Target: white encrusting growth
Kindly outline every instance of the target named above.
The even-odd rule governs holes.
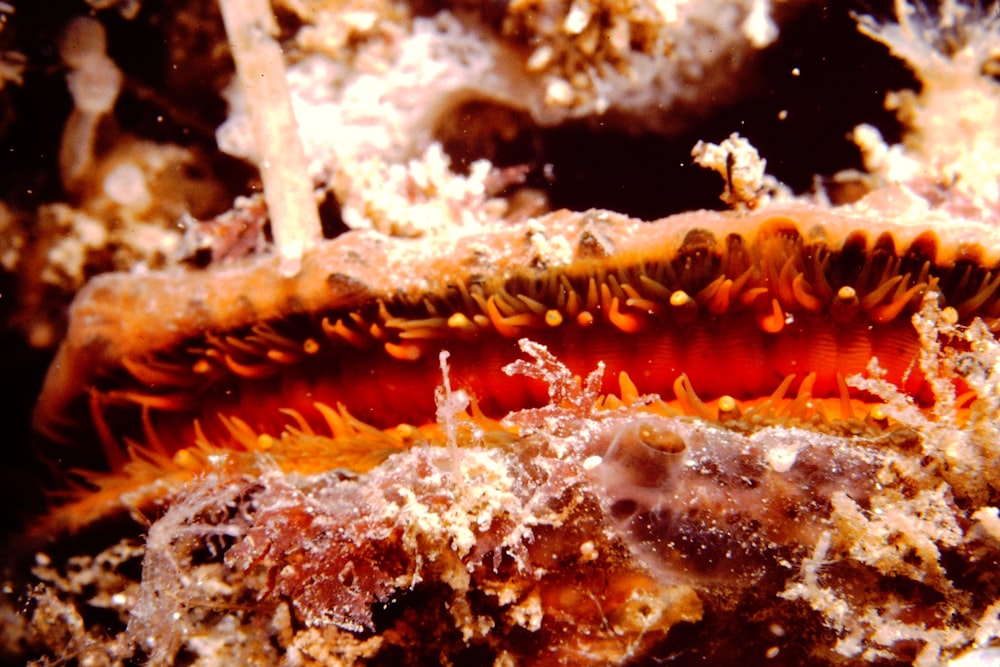
[[[859,31],[884,44],[911,68],[923,86],[919,92],[906,90],[888,93],[885,108],[895,111],[906,129],[902,145],[887,146],[875,128],[864,124],[855,131],[855,141],[862,150],[866,168],[884,183],[905,185],[919,193],[947,193],[948,207],[967,216],[996,215],[1000,208],[1000,86],[995,75],[1000,66],[1000,3],[985,9],[953,1],[942,2],[936,13],[917,8],[905,0],[895,0],[897,23],[880,24],[868,16],[859,17]]]

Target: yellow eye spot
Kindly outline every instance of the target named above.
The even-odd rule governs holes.
[[[718,421],[723,422],[739,419],[742,413],[736,401],[732,396],[724,395],[718,399],[717,408],[718,406]]]
[[[860,306],[860,302],[855,289],[849,286],[843,286],[838,290],[835,298],[830,307],[832,315],[835,321],[843,323],[851,321],[856,315]]]
[[[186,470],[196,469],[199,465],[197,460],[186,447],[177,451],[173,457],[173,462],[179,467]]]
[[[449,328],[454,329],[467,330],[476,326],[465,314],[458,312],[453,314],[448,318],[447,323]]]
[[[680,307],[687,305],[693,302],[693,300],[687,293],[682,290],[676,290],[671,294],[669,299],[671,306]]]
[[[878,422],[882,422],[889,419],[884,410],[884,406],[877,405],[872,407],[869,413],[868,417],[870,421]]]
[[[669,296],[669,301],[674,318],[679,322],[685,323],[694,321],[698,314],[698,304],[689,294],[682,290],[676,290]]]
[[[837,293],[837,299],[844,302],[849,302],[857,299],[857,294],[855,289],[849,286],[842,286]]]
[[[419,438],[420,432],[418,428],[410,424],[402,423],[397,426],[395,430],[396,435],[404,442],[409,443]]]

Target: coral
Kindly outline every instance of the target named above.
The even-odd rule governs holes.
[[[552,123],[570,117],[601,114],[611,110],[642,114],[643,110],[658,105],[683,109],[689,104],[696,107],[699,98],[727,76],[726,70],[771,43],[777,35],[769,1],[728,3],[654,2],[583,2],[511,2],[502,16],[494,18],[504,39],[525,55],[520,61],[523,68],[539,78],[541,90],[528,88],[528,109],[539,122]],[[699,80],[695,88],[684,84],[692,75]],[[490,9],[480,6],[478,10],[488,21]]]
[[[849,381],[886,399],[885,412],[921,435],[918,456],[887,459],[877,477],[886,490],[866,502],[839,491],[831,500],[834,529],[821,536],[811,557],[802,561],[800,576],[781,595],[807,601],[842,635],[835,650],[846,657],[862,657],[869,661],[892,654],[892,646],[909,640],[920,644],[914,665],[938,665],[945,650],[966,647],[973,636],[978,647],[997,640],[995,582],[974,574],[971,580],[954,578],[948,563],[959,554],[974,559],[989,540],[994,508],[983,503],[996,503],[1000,481],[995,474],[997,448],[995,383],[983,381],[985,368],[994,369],[998,342],[979,321],[961,328],[937,307],[931,295],[913,322],[924,338],[922,367],[939,391],[933,419],[914,409],[910,398],[878,378],[878,365],[873,363],[871,379],[855,378]],[[875,603],[872,594],[839,591],[831,583],[835,571],[843,566],[873,570],[884,576],[908,580],[939,593],[924,600],[921,617],[911,618],[913,607],[892,590]],[[966,409],[957,409],[953,379],[960,375],[973,393]],[[942,346],[940,340],[966,340],[973,352]],[[991,593],[977,600],[973,586],[986,584]]]
[[[742,61],[774,38],[767,1],[732,4],[677,3],[663,8],[645,3],[593,6],[588,3],[511,3],[499,21],[499,32],[489,27],[490,19],[470,11],[441,12],[432,17],[411,17],[397,7],[383,6],[380,11],[358,10],[349,3],[340,13],[321,3],[289,3],[308,24],[296,36],[303,58],[288,68],[289,87],[312,178],[331,185],[344,210],[344,221],[353,228],[388,228],[356,198],[373,199],[384,186],[370,177],[372,170],[402,172],[407,162],[433,150],[434,132],[449,132],[447,118],[461,108],[481,101],[528,113],[527,118],[545,125],[618,111],[644,123],[681,124],[679,109],[691,109],[742,65]],[[228,153],[260,161],[242,91],[235,87],[230,91],[231,114],[218,133],[220,147]],[[502,132],[491,125],[486,133],[476,128],[493,120],[470,113],[456,132],[474,136]],[[516,133],[526,120],[508,114],[507,134]],[[684,86],[685,78],[698,77],[699,86]],[[724,54],[729,61],[723,67],[712,66]]]
[[[370,227],[388,235],[407,237],[447,234],[454,226],[481,227],[501,220],[508,209],[506,200],[489,197],[486,181],[492,167],[487,161],[479,161],[472,165],[468,176],[457,176],[450,170],[450,161],[438,143],[432,143],[423,154],[404,165],[390,164],[373,157],[357,161],[348,178],[335,177],[335,182],[350,181],[343,189],[348,193],[343,203],[343,219],[348,226],[354,228]]]
[[[4,623],[6,655],[0,651],[0,658],[12,658],[18,654],[16,647],[23,651],[41,641],[60,646],[60,658],[92,664],[118,664],[133,652],[123,637],[111,637],[102,627],[113,619],[122,624],[135,603],[138,586],[128,571],[141,560],[144,549],[136,540],[124,539],[93,556],[74,556],[58,566],[44,553],[37,553],[32,571],[39,582],[31,590],[30,602],[20,612],[20,626],[16,623]],[[103,623],[94,623],[94,617],[103,618]]]
[[[897,23],[880,25],[867,15],[859,20],[859,29],[885,45],[915,71],[922,85],[919,94],[909,90],[890,93],[885,105],[896,112],[908,130],[902,145],[887,147],[876,130],[868,124],[857,128],[856,139],[864,154],[867,169],[886,183],[908,183],[923,195],[936,199],[951,199],[945,205],[964,215],[996,215],[1000,207],[1000,153],[1000,106],[997,102],[1000,86],[990,72],[995,71],[1000,45],[1000,5],[995,3],[984,8],[953,2],[944,2],[935,15],[921,5],[920,10],[904,0],[896,0]]]
[[[719,145],[699,141],[691,151],[697,165],[719,172],[725,180],[725,190],[720,197],[727,205],[737,208],[756,208],[769,202],[771,195],[779,190],[780,186],[774,178],[765,174],[766,163],[748,141],[734,133]]]

